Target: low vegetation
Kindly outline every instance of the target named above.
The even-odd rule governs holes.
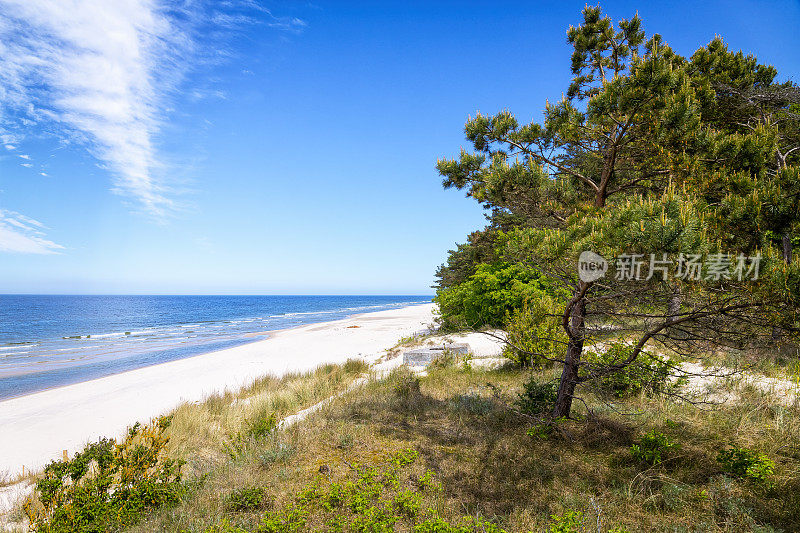
[[[478,370],[454,357],[429,368],[426,376],[417,376],[402,368],[342,394],[353,380],[367,370],[363,363],[325,366],[312,373],[265,380],[238,395],[230,394],[178,409],[171,417],[133,428],[125,442],[100,441],[66,462],[52,463],[39,482],[36,501],[27,505],[37,531],[177,531],[191,533],[321,531],[366,532],[476,532],[796,531],[800,521],[800,404],[786,405],[757,390],[744,388],[740,400],[712,408],[700,408],[657,390],[635,385],[622,394],[588,388],[581,398],[581,412],[566,420],[544,415],[557,387],[558,368],[521,369],[513,364],[491,371]],[[331,396],[336,397],[305,419],[285,428],[278,425],[282,417]]]
[[[368,365],[360,360],[350,360],[342,365],[323,365],[311,373],[286,375],[282,378],[266,377],[238,392],[212,396],[200,404],[184,404],[167,417],[160,418],[147,425],[135,424],[121,442],[105,439],[92,443],[71,459],[51,462],[37,479],[34,494],[23,504],[23,512],[33,530],[39,532],[58,532],[117,531],[136,523],[149,511],[178,504],[204,484],[210,473],[242,456],[251,456],[254,449],[258,449],[264,464],[280,463],[291,454],[291,449],[281,445],[271,447],[262,445],[272,438],[280,419],[344,391],[354,379],[368,370]],[[251,510],[265,504],[264,488],[251,487],[232,493],[224,505],[226,509]]]
[[[555,369],[528,371],[511,367],[482,373],[456,362],[431,368],[427,376],[417,377],[399,369],[383,381],[374,381],[343,396],[303,422],[267,437],[210,473],[201,485],[177,505],[156,512],[135,529],[139,531],[445,531],[598,531],[663,531],[792,531],[800,527],[800,407],[775,404],[768,395],[752,395],[739,402],[704,410],[660,394],[647,394],[643,389],[609,403],[607,394],[589,393],[583,399],[591,410],[571,419],[544,423],[521,405],[552,393]]]
[[[55,533],[76,531],[95,532],[118,530],[139,520],[144,512],[164,505],[177,503],[188,486],[182,483],[180,471],[182,462],[165,457],[163,452],[167,441],[165,432],[169,425],[169,418],[162,418],[145,427],[137,424],[130,428],[126,437],[119,444],[110,439],[103,439],[87,447],[70,460],[51,462],[37,482],[35,495],[26,501],[23,508],[32,530],[44,533]]]

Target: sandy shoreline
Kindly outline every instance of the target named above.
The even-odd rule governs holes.
[[[0,402],[0,473],[16,474],[23,470],[37,470],[66,450],[71,454],[98,437],[117,437],[130,425],[165,413],[184,402],[201,400],[215,392],[237,389],[266,374],[280,375],[293,371],[307,371],[327,362],[340,363],[353,356],[373,361],[402,337],[424,329],[433,322],[433,303],[383,311],[359,314],[347,319],[311,324],[295,328],[269,332],[267,338],[239,346],[134,370],[72,385],[60,387],[6,400]]]

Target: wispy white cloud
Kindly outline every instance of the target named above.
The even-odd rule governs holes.
[[[31,163],[22,163],[20,164],[24,167],[30,168],[33,167],[33,164]]]
[[[31,125],[46,124],[46,130],[62,139],[83,144],[114,177],[114,190],[137,200],[141,209],[157,218],[169,214],[176,205],[166,177],[168,172],[158,148],[158,138],[172,103],[189,67],[204,56],[225,55],[220,49],[203,50],[210,26],[214,35],[259,22],[294,32],[306,24],[298,19],[277,17],[255,0],[218,1],[212,0],[0,0],[0,143],[16,147]],[[224,93],[205,89],[201,96],[224,97]]]
[[[174,61],[187,49],[183,44],[186,34],[171,23],[170,18],[153,0],[0,0],[3,17],[0,23],[0,104],[14,110],[15,121],[21,116],[35,123],[48,122],[57,125],[64,136],[86,143],[91,152],[115,175],[115,190],[137,198],[145,211],[158,216],[164,215],[172,205],[159,178],[159,161],[154,145],[154,137],[158,134],[165,100],[177,80]]]
[[[212,19],[216,23],[223,26],[227,25],[258,24],[264,23],[268,26],[294,32],[299,32],[307,26],[306,22],[300,18],[289,16],[277,16],[269,9],[256,0],[223,0],[218,5],[221,10],[214,13]]]
[[[205,89],[197,88],[188,93],[193,101],[199,101],[209,99],[219,99],[223,100],[227,98],[225,92],[220,90]]]
[[[31,254],[53,254],[65,248],[45,238],[44,230],[47,229],[41,222],[12,211],[0,210],[0,251]]]
[[[30,156],[26,154],[19,154],[18,157],[19,157],[26,160],[30,160]]]

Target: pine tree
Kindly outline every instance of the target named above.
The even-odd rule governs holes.
[[[748,57],[729,53],[716,41],[689,61],[675,54],[657,34],[646,40],[638,15],[614,25],[596,6],[583,9],[583,23],[566,32],[572,47],[572,81],[565,99],[545,106],[543,122],[520,125],[509,111],[469,119],[464,130],[475,151],[436,164],[446,187],[458,187],[484,205],[524,218],[525,222],[508,233],[504,259],[523,262],[571,289],[558,318],[568,339],[564,357],[553,357],[563,368],[553,417],[569,416],[577,385],[626,368],[647,352],[648,342],[688,351],[717,335],[725,342],[743,342],[742,337],[778,318],[777,305],[793,305],[798,265],[784,262],[776,268],[774,246],[768,232],[797,230],[796,169],[787,155],[781,168],[774,170],[776,144],[782,135],[777,120],[769,119],[747,127],[738,126],[738,118],[751,116],[725,87],[736,87],[740,91],[772,87],[775,72]],[[581,280],[575,267],[579,253],[588,249],[609,257],[637,254],[647,258],[665,254],[721,254],[729,250],[763,254],[766,282],[705,278],[688,283],[655,277],[635,283],[625,279]],[[602,366],[582,359],[591,320],[610,322],[638,339],[625,358]],[[792,115],[786,105],[772,109],[772,117]],[[735,122],[727,108],[737,109]],[[749,327],[731,325],[736,320]]]

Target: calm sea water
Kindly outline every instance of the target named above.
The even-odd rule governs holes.
[[[430,297],[422,296],[130,296],[0,295],[0,399],[4,399],[229,347],[257,340],[251,333],[276,330],[311,323],[339,319],[353,314],[390,309],[430,302]]]

